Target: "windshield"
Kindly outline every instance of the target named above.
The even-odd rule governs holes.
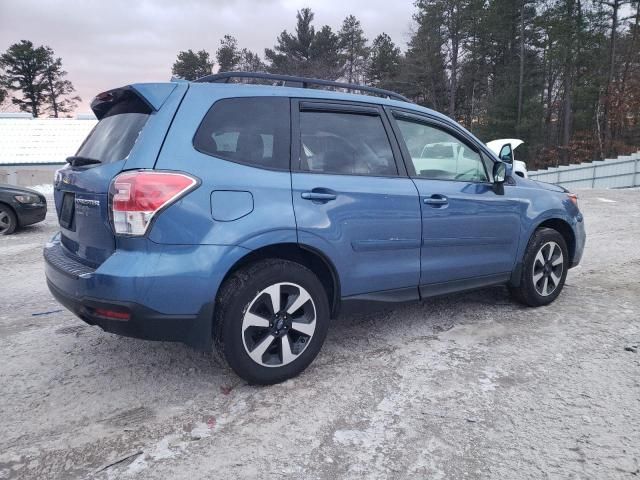
[[[122,97],[118,102],[108,107],[107,112],[93,129],[85,140],[76,154],[77,157],[99,160],[103,164],[110,163],[126,159],[132,149],[150,114],[150,109],[137,95],[131,94]]]

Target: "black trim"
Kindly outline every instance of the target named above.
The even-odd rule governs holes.
[[[521,261],[516,264],[516,265],[512,273],[510,278],[509,285],[510,285],[514,287],[519,287],[521,283],[523,265]]]
[[[189,315],[173,315],[163,314],[147,307],[133,302],[106,301],[87,297],[74,297],[57,288],[51,281],[47,279],[49,289],[58,302],[88,324],[98,326],[107,332],[129,337],[158,341],[179,341],[206,352],[211,346],[211,332],[213,308],[213,303],[206,305],[199,314]],[[120,320],[110,319],[94,314],[97,308],[126,312],[130,312],[131,316],[129,320]]]
[[[481,288],[494,285],[504,284],[508,282],[512,275],[511,271],[505,273],[495,274],[476,277],[446,282],[421,285],[419,287],[421,298],[431,297]]]
[[[336,102],[312,101],[300,101],[299,106],[300,111],[330,112],[335,113],[349,113],[353,114],[377,116],[380,115],[380,111],[374,106],[362,106],[354,104]]]
[[[390,304],[407,303],[415,302],[420,300],[419,292],[417,287],[408,287],[405,288],[381,291],[344,297],[341,300],[341,314],[360,313],[374,311],[383,308],[388,308]]]
[[[86,275],[94,273],[96,269],[82,263],[66,254],[64,248],[61,243],[55,242],[52,246],[46,245],[43,251],[44,258],[46,263],[68,277],[76,279],[83,275]]]
[[[286,75],[262,73],[258,72],[223,72],[218,74],[208,75],[200,78],[194,81],[200,83],[230,83],[230,79],[249,79],[266,80],[272,83],[277,82],[282,82],[282,86],[286,86],[298,88],[308,88],[315,86],[331,87],[349,90],[361,91],[405,102],[412,103],[409,99],[395,92],[375,87],[366,86],[313,78]]]

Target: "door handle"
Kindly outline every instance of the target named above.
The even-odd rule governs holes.
[[[446,196],[438,194],[435,194],[430,197],[428,197],[424,198],[423,202],[428,205],[437,206],[442,206],[448,204],[448,200]]]
[[[337,194],[323,189],[323,191],[318,191],[315,189],[311,191],[306,191],[301,193],[301,197],[306,200],[309,200],[321,202],[326,202],[337,199]]]

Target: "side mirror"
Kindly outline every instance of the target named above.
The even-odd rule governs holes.
[[[495,162],[493,169],[493,173],[494,183],[500,184],[505,182],[506,178],[507,171],[507,167],[505,163],[501,162]]]
[[[494,165],[493,170],[494,188],[494,192],[499,195],[504,195],[504,183],[506,179],[507,171],[507,165],[502,162],[496,162]]]
[[[510,143],[504,145],[503,146],[500,151],[499,156],[500,160],[503,162],[508,163],[512,163],[514,158],[513,157],[513,151]]]

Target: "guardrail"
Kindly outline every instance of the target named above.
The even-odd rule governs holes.
[[[555,167],[542,170],[528,172],[529,178],[572,188],[623,188],[640,186],[640,151],[631,155],[621,156],[615,159],[609,159],[565,166]]]

